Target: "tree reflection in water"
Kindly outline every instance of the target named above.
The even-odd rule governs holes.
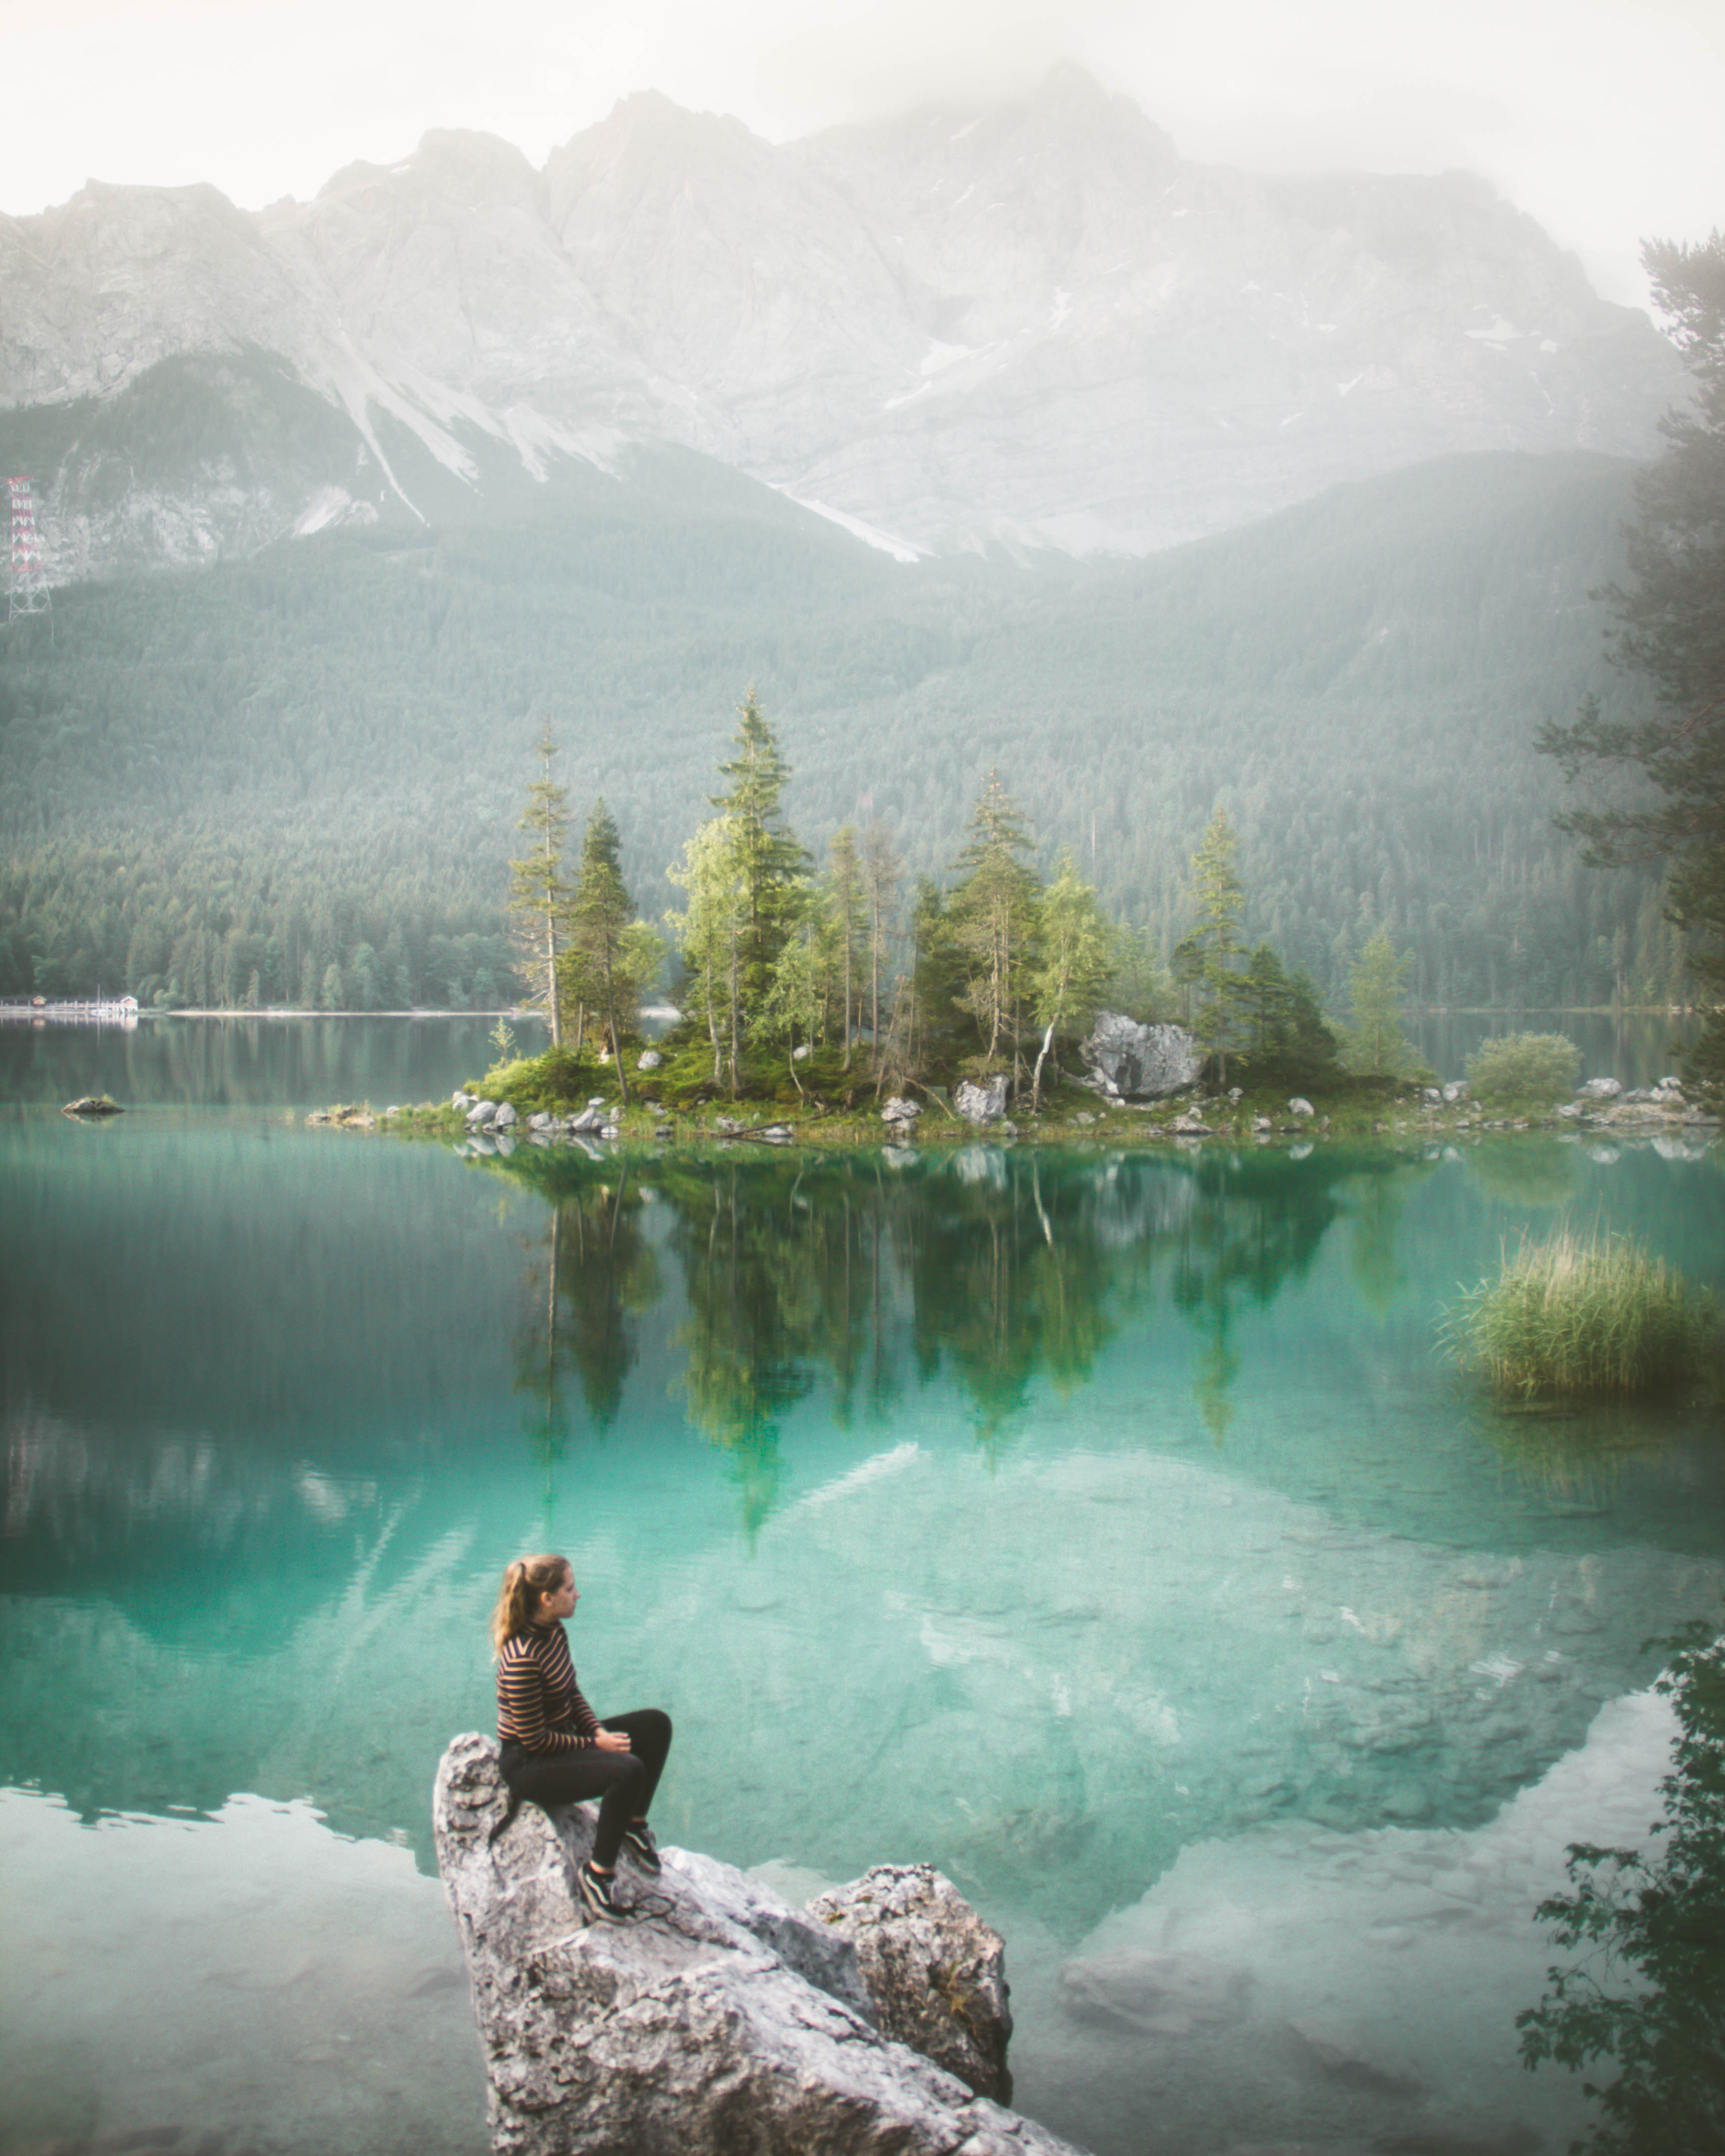
[[[1582,1950],[1583,1959],[1548,1971],[1551,1989],[1539,2006],[1517,2016],[1524,2063],[1531,2068],[1549,2060],[1576,2071],[1604,2060],[1616,2062],[1618,2076],[1604,2087],[1584,2084],[1601,2107],[1586,2146],[1603,2156],[1715,2156],[1725,2145],[1725,1642],[1700,1624],[1669,1645],[1677,1650],[1656,1688],[1672,1698],[1680,1728],[1671,1772],[1661,1784],[1666,1807],[1651,1852],[1572,1844],[1567,1866],[1574,1893],[1547,1900],[1537,1912],[1563,1948]]]
[[[545,1468],[546,1524],[553,1508],[553,1471],[567,1435],[567,1411],[562,1388],[566,1370],[577,1375],[590,1426],[603,1431],[614,1423],[621,1406],[625,1378],[639,1355],[636,1319],[657,1300],[660,1286],[656,1251],[643,1232],[641,1214],[650,1194],[619,1162],[615,1181],[556,1179],[540,1183],[549,1201],[549,1216],[542,1241],[543,1270],[530,1274],[532,1316],[516,1335],[516,1389],[532,1397],[525,1433]]]
[[[1171,1302],[1199,1335],[1194,1393],[1204,1424],[1219,1443],[1231,1423],[1237,1317],[1307,1271],[1333,1221],[1353,1219],[1355,1273],[1369,1276],[1374,1307],[1394,1292],[1399,1178],[1429,1168],[1396,1155],[1325,1152],[1296,1164],[1266,1153],[1083,1157],[979,1144],[886,1165],[875,1152],[757,1158],[729,1149],[624,1162],[524,1148],[485,1168],[536,1185],[550,1202],[547,1280],[535,1283],[532,1317],[518,1342],[521,1386],[536,1399],[531,1436],[550,1463],[562,1440],[564,1371],[578,1371],[590,1425],[608,1427],[639,1352],[637,1319],[660,1291],[655,1246],[676,1258],[686,1311],[674,1336],[690,1424],[729,1455],[750,1534],[771,1514],[782,1480],[784,1420],[820,1383],[839,1422],[880,1414],[911,1373],[922,1384],[949,1377],[968,1404],[978,1442],[993,1460],[1027,1413],[1039,1378],[1065,1396],[1089,1380],[1108,1344],[1153,1304],[1158,1270],[1167,1274]]]

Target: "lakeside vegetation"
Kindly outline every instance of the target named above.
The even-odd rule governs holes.
[[[1478,1369],[1498,1394],[1526,1399],[1617,1398],[1682,1392],[1717,1363],[1719,1314],[1714,1297],[1690,1286],[1666,1265],[1627,1236],[1583,1233],[1567,1222],[1538,1240],[1526,1240],[1505,1262],[1499,1277],[1469,1290],[1445,1327],[1450,1345],[1464,1366]]]

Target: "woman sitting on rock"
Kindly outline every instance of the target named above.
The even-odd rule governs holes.
[[[661,1866],[647,1815],[670,1746],[670,1719],[657,1709],[638,1710],[601,1724],[577,1684],[562,1621],[572,1614],[578,1599],[571,1565],[564,1556],[543,1553],[509,1565],[490,1624],[496,1658],[501,1773],[511,1794],[510,1818],[523,1799],[544,1807],[598,1798],[601,1810],[590,1858],[577,1872],[577,1888],[590,1920],[624,1922],[632,1912],[614,1898],[614,1867],[621,1851],[644,1872],[657,1875]]]

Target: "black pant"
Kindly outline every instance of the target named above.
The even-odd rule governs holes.
[[[624,1830],[633,1819],[645,1818],[665,1764],[672,1738],[671,1720],[660,1710],[646,1709],[603,1718],[603,1727],[628,1736],[630,1748],[624,1753],[590,1746],[574,1752],[534,1753],[511,1739],[501,1745],[500,1769],[511,1793],[511,1815],[523,1799],[545,1808],[598,1798],[602,1801],[591,1861],[601,1869],[610,1869],[616,1861]]]

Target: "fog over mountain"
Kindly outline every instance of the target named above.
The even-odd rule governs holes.
[[[675,444],[714,458],[911,552],[1005,543],[1142,552],[1250,521],[1337,483],[1459,451],[1591,449],[1640,456],[1685,382],[1672,350],[1641,314],[1598,299],[1576,262],[1478,178],[1348,175],[1275,182],[1189,162],[1141,110],[1069,65],[1019,104],[928,110],[774,147],[734,121],[640,94],[552,155],[542,171],[495,137],[435,132],[398,167],[350,166],[311,201],[244,213],[212,189],[89,186],[58,210],[0,223],[0,438],[11,469],[33,471],[58,576],[206,558],[343,521],[417,523],[501,512],[581,462],[614,466],[629,444]]]

